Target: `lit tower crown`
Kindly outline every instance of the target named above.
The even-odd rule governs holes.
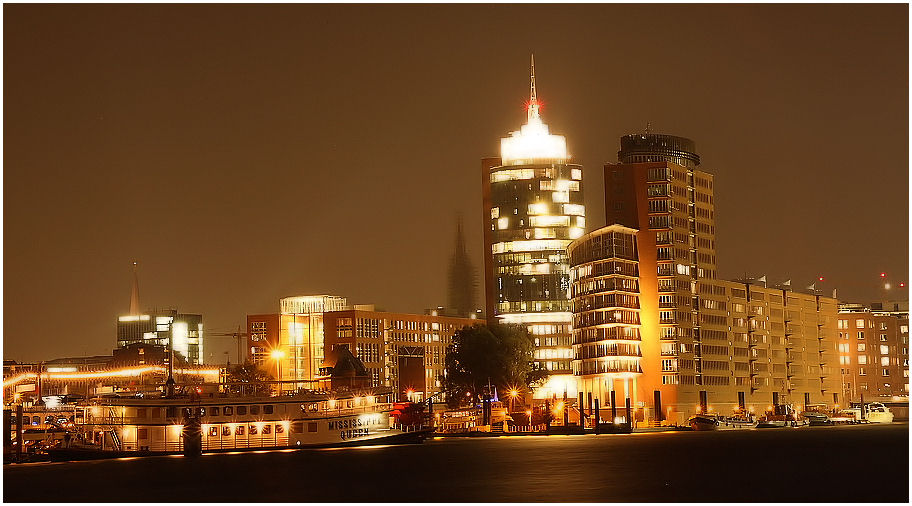
[[[501,138],[501,157],[503,165],[517,165],[539,161],[567,161],[568,157],[565,137],[550,134],[547,125],[542,122],[540,114],[541,105],[537,98],[534,69],[534,54],[532,60],[530,78],[530,100],[527,106],[527,122],[517,131],[511,132],[510,137]]]

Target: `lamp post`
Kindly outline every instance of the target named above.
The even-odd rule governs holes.
[[[281,359],[285,357],[285,352],[280,349],[275,349],[271,352],[271,356],[276,362],[276,368],[277,390],[279,395],[283,394],[282,393],[282,388],[280,370],[280,363]]]
[[[514,405],[515,399],[518,395],[518,391],[515,389],[511,389],[509,393],[510,397],[511,397],[510,406],[510,413],[514,412]]]

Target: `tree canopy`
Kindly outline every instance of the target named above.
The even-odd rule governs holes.
[[[229,391],[241,393],[248,395],[268,395],[273,391],[274,386],[267,382],[273,380],[272,375],[260,369],[249,360],[242,365],[236,365],[231,368],[228,373],[228,379],[229,383],[243,383],[241,384],[233,384],[229,386]]]
[[[445,359],[445,374],[444,383],[450,403],[454,404],[465,400],[467,396],[473,398],[484,392],[489,381],[502,394],[513,388],[526,388],[537,384],[547,377],[547,371],[536,367],[532,357],[534,347],[532,337],[524,326],[517,325],[476,325],[458,330],[454,335],[452,344],[448,347]]]

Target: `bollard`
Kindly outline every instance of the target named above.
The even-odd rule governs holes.
[[[202,433],[199,412],[191,414],[191,407],[184,409],[184,422],[182,431],[183,441],[183,455],[186,457],[197,457],[201,455],[202,451]]]
[[[600,418],[599,403],[599,399],[597,398],[596,397],[594,406],[595,420],[595,426],[596,434],[600,434]]]

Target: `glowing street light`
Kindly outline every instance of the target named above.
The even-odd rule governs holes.
[[[280,349],[273,349],[269,355],[275,360],[276,364],[276,377],[278,387],[277,389],[280,396],[282,392],[281,376],[280,373],[280,366],[281,360],[287,355],[284,351]]]

